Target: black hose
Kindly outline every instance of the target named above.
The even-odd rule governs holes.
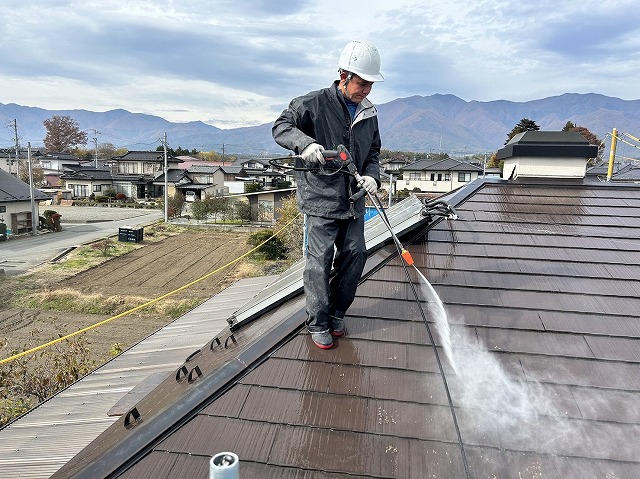
[[[395,244],[402,265],[411,288],[430,340],[442,379],[453,421],[463,462],[466,478],[471,479],[471,476],[465,450],[450,391],[440,356],[437,349],[432,332],[418,294],[415,284],[411,278],[406,262],[404,261],[402,253],[403,247],[396,235],[395,235],[377,194],[373,194],[369,193],[370,198],[376,208],[381,216],[381,219],[389,231]],[[443,202],[450,210],[455,211],[447,204]]]

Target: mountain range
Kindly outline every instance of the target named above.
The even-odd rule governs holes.
[[[614,128],[640,137],[640,100],[625,100],[594,93],[585,94],[567,93],[562,95],[524,102],[501,100],[485,102],[463,100],[453,95],[414,96],[396,99],[378,106],[380,128],[383,148],[396,151],[432,152],[446,152],[454,156],[495,151],[503,146],[508,134],[521,119],[527,118],[536,122],[542,130],[561,130],[568,121],[587,128],[604,141]],[[34,107],[0,103],[0,124],[12,126],[0,132],[0,147],[11,147],[16,143],[12,121],[16,120],[21,145],[41,146],[46,133],[43,121],[55,115],[69,116],[77,122],[80,128],[88,132],[91,148],[94,135],[99,143],[108,143],[131,150],[155,150],[166,131],[169,146],[190,149],[248,155],[276,155],[284,152],[271,138],[271,124],[231,129],[221,129],[200,121],[181,123],[173,123],[157,116],[135,113],[122,109],[99,112],[83,110],[50,110]]]

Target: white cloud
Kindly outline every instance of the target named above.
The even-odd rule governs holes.
[[[594,92],[626,99],[638,98],[634,80],[639,76],[640,14],[631,0],[553,3],[549,0],[526,4],[512,0],[471,2],[438,0],[429,2],[406,0],[264,2],[260,0],[238,1],[104,1],[8,0],[0,13],[0,24],[4,25],[0,56],[2,71],[0,101],[47,108],[105,110],[119,108],[162,116],[171,121],[203,120],[224,128],[270,122],[292,97],[328,85],[336,76],[336,63],[341,48],[351,38],[371,39],[381,51],[385,83],[375,86],[370,98],[375,102],[385,102],[400,97],[448,92],[469,101],[503,99],[522,101],[569,92]]]

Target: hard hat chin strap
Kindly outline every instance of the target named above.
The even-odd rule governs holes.
[[[346,93],[346,88],[348,84],[351,80],[354,74],[343,69],[339,69],[340,74],[344,73],[347,75],[343,82],[342,87],[343,92]]]

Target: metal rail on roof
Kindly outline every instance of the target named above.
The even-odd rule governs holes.
[[[303,272],[305,263],[304,259],[296,263],[277,279],[230,316],[228,320],[231,329],[235,330],[245,323],[274,308],[285,301],[303,292]],[[388,220],[396,234],[401,234],[406,231],[411,230],[428,219],[420,214],[424,206],[420,199],[413,195],[386,210]],[[370,253],[380,248],[393,239],[390,233],[379,216],[374,216],[365,223],[365,237],[367,249]]]

